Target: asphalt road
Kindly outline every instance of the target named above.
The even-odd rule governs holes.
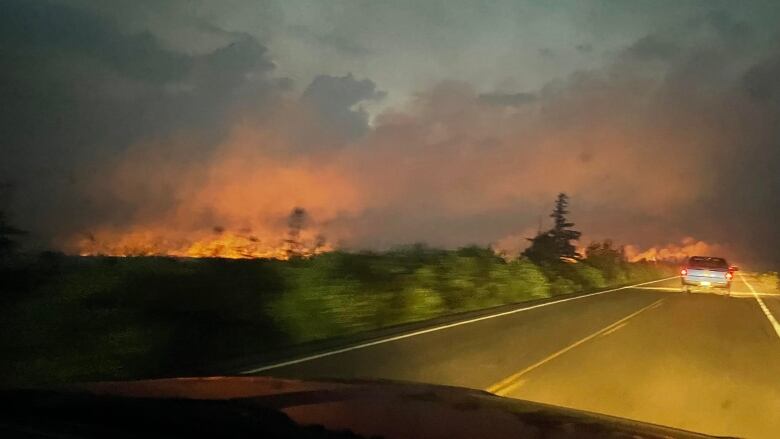
[[[749,276],[737,276],[730,298],[716,292],[681,293],[677,279],[536,306],[530,309],[408,334],[368,345],[358,346],[292,364],[266,368],[253,373],[287,377],[310,378],[384,378],[480,388],[501,395],[613,415],[710,434],[763,438],[780,438],[780,306],[780,297],[757,291]]]

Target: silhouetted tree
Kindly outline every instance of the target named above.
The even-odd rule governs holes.
[[[307,214],[304,208],[298,207],[294,207],[288,217],[288,229],[287,236],[285,240],[285,250],[287,257],[291,259],[303,257],[305,252],[304,246],[301,240],[301,232],[306,224]]]
[[[568,203],[568,196],[564,193],[560,193],[557,198],[553,211],[550,215],[554,220],[554,225],[552,229],[537,234],[534,238],[530,238],[531,244],[522,254],[526,257],[537,263],[543,262],[556,261],[562,258],[570,258],[577,259],[580,257],[571,241],[579,239],[581,232],[571,229],[575,225],[566,219]]]
[[[327,244],[327,240],[325,236],[321,234],[318,234],[315,238],[314,245],[312,251],[315,254],[319,252],[325,248]]]
[[[531,245],[521,254],[537,264],[547,262],[560,260],[560,256],[558,255],[556,243],[550,231],[539,232],[534,238],[530,238],[527,240],[531,241]]]
[[[5,259],[12,255],[18,246],[18,242],[14,239],[26,234],[26,232],[9,224],[6,219],[5,212],[0,211],[0,260]]]
[[[571,241],[577,241],[581,235],[581,232],[571,229],[574,225],[574,223],[569,222],[565,216],[570,212],[567,210],[568,204],[568,196],[564,193],[560,193],[557,197],[554,209],[550,216],[554,219],[554,228],[550,231],[555,242],[557,252],[560,257],[576,258],[580,257]]]
[[[3,208],[9,203],[11,193],[14,187],[12,182],[4,181],[0,183],[0,260],[4,260],[11,256],[18,247],[18,243],[17,239],[22,236],[27,234],[27,232],[12,225],[8,221],[6,214],[7,210]]]
[[[608,239],[601,242],[596,241],[589,244],[586,249],[585,256],[585,261],[590,265],[598,269],[603,272],[607,279],[613,280],[617,278],[621,271],[626,261],[623,247],[614,247],[613,242]]]
[[[625,261],[624,249],[621,247],[614,247],[612,240],[607,239],[601,242],[597,241],[592,242],[587,246],[585,256],[589,261],[602,260],[608,261],[610,263],[615,263]]]

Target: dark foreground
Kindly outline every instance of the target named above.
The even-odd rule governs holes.
[[[0,392],[0,402],[9,409],[0,412],[0,429],[7,437],[42,438],[60,437],[79,438],[105,437],[144,438],[148,437],[317,438],[457,439],[549,438],[593,439],[606,437],[644,439],[701,438],[705,436],[674,429],[536,403],[502,398],[486,392],[453,387],[379,381],[294,381],[260,377],[212,377],[100,383],[55,390],[22,390]]]
[[[716,435],[771,438],[780,436],[780,341],[780,336],[758,299],[775,319],[780,315],[780,297],[753,292],[738,276],[730,298],[714,292],[680,293],[677,279],[640,287],[595,295],[441,329],[343,352],[282,367],[250,367],[244,372],[290,377],[386,378],[487,389],[497,394],[617,416]]]

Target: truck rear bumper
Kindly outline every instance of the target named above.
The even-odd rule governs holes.
[[[681,280],[683,286],[698,286],[720,288],[728,288],[730,285],[730,281],[725,280],[721,279],[703,278],[699,278],[683,277]]]

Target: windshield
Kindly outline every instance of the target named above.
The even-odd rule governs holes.
[[[108,2],[99,0],[3,0],[0,11],[0,388],[211,375],[300,379],[393,380],[484,390],[494,394],[710,434],[756,438],[780,437],[780,361],[780,233],[780,2],[530,1],[189,0]]]

